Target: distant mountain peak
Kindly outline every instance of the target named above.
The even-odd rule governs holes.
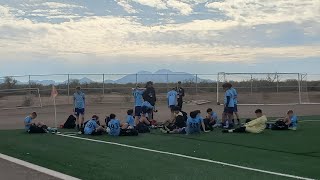
[[[166,69],[161,69],[157,71],[153,74],[168,74],[173,73],[173,71]]]

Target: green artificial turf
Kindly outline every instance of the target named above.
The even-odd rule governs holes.
[[[44,167],[86,180],[111,179],[131,179],[162,180],[215,179],[291,179],[275,175],[271,175],[227,166],[163,154],[96,142],[92,142],[49,134],[27,134],[22,130],[2,130],[0,134],[0,152]],[[212,132],[195,135],[177,135],[161,134],[158,130],[154,130],[149,134],[141,134],[137,137],[110,137],[106,135],[95,137],[82,135],[82,137],[120,143],[157,150],[175,153],[234,164],[248,167],[311,178],[319,179],[320,150],[319,131],[320,122],[302,122],[307,119],[320,119],[320,117],[302,117],[297,131],[275,131],[267,130],[260,134],[223,134],[217,129]]]

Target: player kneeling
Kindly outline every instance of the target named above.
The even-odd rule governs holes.
[[[138,134],[137,130],[133,129],[135,128],[130,128],[130,126],[124,125],[123,124],[121,128],[121,126],[120,121],[117,119],[115,114],[110,114],[110,116],[106,118],[108,119],[107,122],[108,127],[107,128],[107,133],[111,136],[137,136]],[[133,120],[134,122],[134,119]]]
[[[85,125],[85,127],[83,131],[83,134],[88,135],[102,135],[105,131],[103,127],[98,124],[99,118],[99,117],[95,115],[91,117],[93,118],[92,119],[88,121]]]
[[[259,133],[263,132],[263,131],[266,127],[267,118],[266,116],[262,114],[262,110],[261,109],[257,109],[255,112],[257,118],[253,120],[247,120],[247,121],[244,125],[239,128],[228,130],[224,130],[221,132],[226,133],[242,133],[246,132],[253,133]]]

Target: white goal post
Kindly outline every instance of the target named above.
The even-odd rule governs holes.
[[[308,104],[308,100],[304,99],[302,88],[303,77],[305,77],[305,74],[297,73],[232,73],[220,72],[217,76],[217,104],[222,104],[223,100],[224,93],[222,88],[222,84],[229,81],[238,92],[239,105],[287,105],[304,104]]]
[[[20,89],[0,89],[0,109],[20,109],[27,108],[42,107],[42,102],[39,88],[24,88]]]

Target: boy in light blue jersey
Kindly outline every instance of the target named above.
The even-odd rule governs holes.
[[[213,128],[219,127],[221,126],[221,122],[219,120],[217,113],[215,112],[210,108],[208,108],[207,111],[207,115],[205,119],[204,118],[205,127],[206,125],[206,130],[213,130]]]
[[[133,90],[132,93],[134,98],[135,112],[135,119],[136,123],[138,121],[140,116],[141,116],[142,110],[142,104],[144,100],[143,101],[143,96],[142,96],[145,90],[145,88],[140,88],[138,85],[137,87],[132,89]]]
[[[174,113],[173,111],[177,104],[177,100],[178,94],[175,89],[174,87],[173,89],[168,92],[167,95],[167,100],[168,106],[170,110],[171,114],[171,119],[175,118],[174,117]]]
[[[44,124],[41,122],[36,122],[38,123],[32,122],[32,121],[37,118],[37,114],[38,113],[34,112],[32,113],[24,119],[24,123],[26,132],[31,133],[44,133],[48,132],[48,127]]]
[[[110,114],[109,119],[110,117],[110,121],[108,122],[108,126],[107,131],[110,136],[119,136],[120,134],[121,129],[120,122],[117,118],[116,120],[116,115],[114,114]]]
[[[239,125],[241,124],[238,112],[237,103],[238,105],[238,93],[236,89],[232,87],[232,84],[230,90],[232,91],[234,99],[234,113],[236,116],[237,120],[237,124]],[[234,119],[232,119],[233,124],[234,123]]]
[[[298,122],[298,117],[294,114],[293,110],[289,110],[287,114],[288,116],[289,122],[288,120],[289,128],[287,129],[293,130],[297,130]]]
[[[190,116],[187,120],[186,134],[189,134],[200,133],[201,130],[200,125],[203,128],[204,132],[210,132],[206,130],[205,131],[205,126],[199,110],[194,111],[190,112]]]
[[[233,126],[232,122],[234,109],[234,97],[233,93],[231,89],[232,85],[230,83],[226,83],[224,84],[223,85],[223,89],[225,90],[224,103],[224,110],[223,115],[222,122],[224,126],[224,128],[232,128]]]
[[[82,129],[83,127],[85,111],[85,94],[81,91],[81,87],[77,87],[76,90],[76,91],[73,96],[74,106],[74,112],[76,116],[78,124],[77,125],[78,130]],[[80,117],[81,115],[81,119]]]
[[[91,117],[93,118],[87,122],[83,131],[83,134],[88,135],[102,135],[104,131],[103,127],[98,125],[97,121],[99,121],[99,117],[95,115]]]
[[[136,126],[134,117],[133,116],[133,109],[131,109],[127,111],[127,118],[126,123],[125,123],[120,127],[123,129],[134,129],[135,125]]]

